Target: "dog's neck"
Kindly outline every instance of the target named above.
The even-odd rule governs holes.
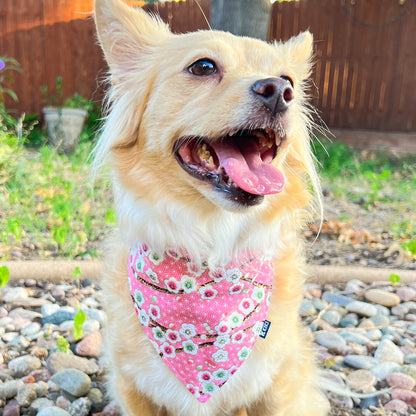
[[[210,264],[226,264],[242,252],[260,252],[266,255],[275,255],[280,249],[284,249],[284,243],[281,239],[281,220],[266,224],[258,221],[259,213],[254,210],[249,214],[242,213],[238,214],[221,210],[202,220],[200,215],[196,210],[186,209],[171,202],[161,201],[151,205],[142,200],[134,200],[128,192],[119,192],[116,196],[117,216],[123,220],[118,224],[127,244],[130,248],[138,241],[144,241],[157,250],[162,252],[168,248],[185,249],[196,262],[206,260]]]

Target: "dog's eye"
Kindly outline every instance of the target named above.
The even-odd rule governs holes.
[[[207,76],[215,74],[217,69],[216,66],[215,62],[207,58],[205,58],[196,61],[188,67],[188,71],[194,75],[199,76]]]
[[[287,81],[291,84],[292,88],[294,85],[294,83],[291,77],[284,75],[283,74],[280,78]]]

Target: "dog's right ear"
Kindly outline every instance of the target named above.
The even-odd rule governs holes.
[[[123,72],[135,67],[135,64],[146,49],[156,45],[161,42],[171,33],[167,25],[157,18],[149,15],[139,7],[135,8],[130,7],[121,0],[95,0],[95,20],[97,29],[98,37],[106,58],[109,65],[113,80],[117,82],[117,79],[123,77]]]

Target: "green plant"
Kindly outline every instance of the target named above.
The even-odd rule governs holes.
[[[397,274],[392,273],[391,275],[390,273],[389,279],[391,283],[393,286],[399,283],[401,279],[399,275]]]
[[[65,338],[60,335],[57,335],[56,338],[56,345],[59,352],[66,353],[70,354],[70,346],[68,342]]]
[[[77,266],[76,266],[73,271],[72,274],[72,278],[75,279],[76,279],[80,278],[82,273],[81,272],[80,268]]]
[[[79,340],[83,335],[83,331],[82,327],[86,320],[86,315],[82,309],[78,307],[78,311],[74,318],[74,325],[73,330],[74,338],[75,340]]]
[[[402,246],[405,251],[409,254],[414,257],[416,257],[416,239],[411,239],[413,240],[406,241],[402,243]]]
[[[0,57],[0,102],[4,103],[6,94],[12,98],[16,102],[19,100],[16,94],[11,88],[7,88],[6,85],[14,82],[14,78],[10,73],[10,71],[21,72],[21,68],[19,63],[13,58],[5,56]]]
[[[9,280],[10,274],[9,270],[7,266],[0,266],[0,287],[2,287],[6,286]]]

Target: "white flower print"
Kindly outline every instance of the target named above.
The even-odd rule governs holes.
[[[246,315],[253,311],[255,306],[253,300],[249,298],[246,298],[242,300],[239,305],[239,310]]]
[[[215,328],[216,331],[219,335],[228,333],[232,330],[231,329],[228,323],[224,321],[221,321]]]
[[[237,354],[240,361],[242,361],[246,360],[249,355],[251,351],[251,349],[245,346],[237,353]]]
[[[166,286],[169,291],[174,293],[178,293],[181,288],[181,283],[176,280],[176,279],[172,277],[168,279],[164,281],[164,282]]]
[[[151,304],[148,309],[148,313],[150,318],[154,320],[157,319],[159,319],[161,316],[160,312],[160,308],[156,305]]]
[[[200,295],[201,293],[201,298],[204,300],[210,300],[215,298],[218,293],[219,292],[210,285],[206,285],[208,286],[201,287],[199,290]]]
[[[228,370],[221,368],[219,368],[219,369],[213,372],[213,376],[214,380],[223,382],[227,381],[230,376]]]
[[[176,357],[176,355],[175,348],[166,342],[165,343],[161,345],[160,350],[164,357],[172,358]]]
[[[209,271],[209,276],[214,279],[214,281],[218,283],[226,278],[226,272],[224,268],[218,267]]]
[[[139,315],[139,319],[140,323],[144,326],[149,326],[150,321],[149,317],[146,312],[142,309],[141,308]]]
[[[156,266],[160,264],[164,261],[164,257],[158,253],[154,251],[151,251],[148,257],[151,262]]]
[[[239,268],[235,268],[226,271],[226,280],[230,282],[237,283],[243,275]]]
[[[233,334],[231,338],[231,342],[235,344],[241,344],[244,340],[246,336],[246,333],[243,331],[241,330]]]
[[[204,393],[211,396],[220,388],[214,383],[212,382],[208,383],[202,383],[201,385],[203,393]]]
[[[197,375],[198,378],[201,383],[206,383],[212,381],[212,374],[208,371],[199,371]]]
[[[147,275],[150,281],[156,284],[160,283],[159,282],[159,279],[157,273],[151,270],[153,269],[149,268],[146,271],[146,275]]]
[[[187,324],[183,323],[179,331],[181,335],[182,335],[187,339],[189,339],[195,336],[196,336],[196,329],[194,325],[192,324]]]
[[[158,326],[152,328],[153,335],[156,340],[160,342],[164,342],[166,341],[165,336],[165,334],[163,330]]]
[[[192,394],[197,398],[200,396],[199,389],[198,387],[191,384],[187,384],[186,387],[191,393]]]
[[[176,343],[180,341],[181,339],[180,335],[178,331],[175,331],[170,329],[166,331],[166,337],[168,341],[172,343]]]
[[[192,262],[188,262],[187,264],[187,268],[188,272],[189,273],[197,277],[201,276],[204,271],[202,265],[198,265]]]
[[[223,335],[219,335],[216,340],[214,344],[216,347],[221,348],[222,348],[228,344],[229,344],[230,340],[230,338],[229,334],[225,334]]]
[[[197,286],[196,279],[187,275],[183,275],[181,281],[181,285],[185,293],[191,293],[196,291],[197,290]]]
[[[142,307],[145,301],[145,299],[142,292],[140,290],[136,289],[134,291],[134,297],[136,302],[139,307]]]
[[[270,306],[272,294],[271,291],[270,291],[267,296],[267,302],[266,300],[267,306]]]
[[[241,326],[243,323],[244,317],[241,313],[235,312],[231,314],[228,320],[228,322],[231,328],[235,328]]]
[[[229,290],[230,294],[233,295],[240,294],[244,288],[244,284],[240,282],[238,282],[230,287]]]
[[[219,350],[212,354],[212,358],[213,358],[215,362],[219,363],[220,362],[227,362],[228,360],[228,351],[223,350]]]
[[[176,260],[178,260],[180,257],[180,255],[176,250],[172,249],[168,249],[166,252],[167,255],[172,258]]]
[[[182,342],[183,350],[184,352],[192,355],[196,355],[198,351],[198,345],[194,343],[194,342],[190,340],[187,340]]]
[[[261,287],[255,287],[252,294],[251,298],[258,303],[260,303],[264,300],[265,294],[264,289]]]
[[[263,321],[258,322],[257,321],[253,327],[252,331],[256,338],[257,337],[258,337],[262,330],[263,325]]]
[[[144,263],[142,255],[141,257],[140,255],[136,260],[135,266],[135,270],[140,273],[143,273],[144,271]]]

